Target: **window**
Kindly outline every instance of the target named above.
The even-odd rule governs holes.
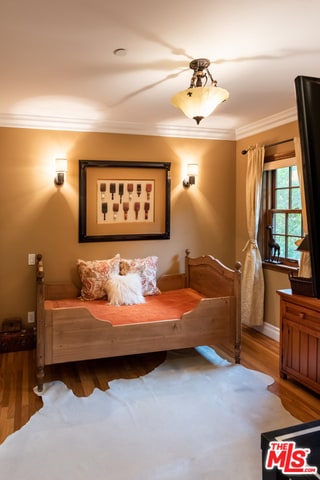
[[[300,254],[297,250],[295,242],[303,236],[302,217],[300,190],[297,168],[294,157],[273,161],[266,159],[263,183],[263,196],[260,226],[259,242],[263,258],[266,262],[275,263],[279,263],[291,266],[298,266],[298,262]]]

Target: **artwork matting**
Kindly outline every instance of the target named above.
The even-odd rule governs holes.
[[[170,182],[169,173],[171,164],[167,162],[148,162],[96,160],[79,160],[79,242],[125,241],[132,240],[159,239],[170,239]]]

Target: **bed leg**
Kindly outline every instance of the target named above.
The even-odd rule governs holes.
[[[240,357],[241,349],[241,345],[240,343],[236,343],[235,346],[235,362],[236,364],[240,364]]]
[[[37,369],[37,386],[38,392],[42,392],[43,391],[44,379],[44,368],[43,366],[39,366]]]

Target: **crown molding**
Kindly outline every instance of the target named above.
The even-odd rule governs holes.
[[[90,119],[78,119],[65,117],[45,116],[28,115],[6,114],[0,114],[0,127],[22,128],[71,131],[94,132],[124,134],[188,138],[192,138],[222,140],[235,140],[234,131],[225,129],[200,128],[196,126],[185,127],[171,125],[159,124],[152,125],[133,122],[103,122]]]
[[[95,121],[90,119],[79,119],[62,117],[19,114],[0,114],[0,127],[22,128],[46,130],[59,130],[82,131],[94,131],[93,128]]]
[[[297,107],[292,108],[288,109],[255,122],[239,128],[235,132],[235,139],[238,140],[254,135],[263,131],[269,130],[277,127],[297,120]]]
[[[238,140],[281,125],[297,120],[297,109],[295,107],[239,128],[235,130],[207,128],[196,126],[179,126],[160,124],[151,125],[147,124],[131,122],[103,122],[92,119],[80,118],[79,119],[64,117],[8,114],[0,114],[0,126],[5,127],[72,131],[125,134],[156,136],[183,138],[188,138],[218,140]]]

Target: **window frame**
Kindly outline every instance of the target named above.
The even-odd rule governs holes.
[[[285,258],[280,256],[281,263],[274,263],[266,261],[269,254],[268,240],[269,242],[269,234],[266,227],[272,223],[271,213],[273,209],[271,207],[274,203],[275,188],[274,181],[275,176],[271,173],[278,168],[288,167],[297,165],[294,151],[278,154],[276,153],[265,157],[264,164],[264,170],[262,188],[261,205],[260,212],[258,236],[258,243],[261,254],[263,266],[265,268],[276,270],[298,270],[299,266],[298,260]],[[297,214],[297,209],[283,209],[287,213],[293,212]],[[298,210],[302,215],[302,210]]]

